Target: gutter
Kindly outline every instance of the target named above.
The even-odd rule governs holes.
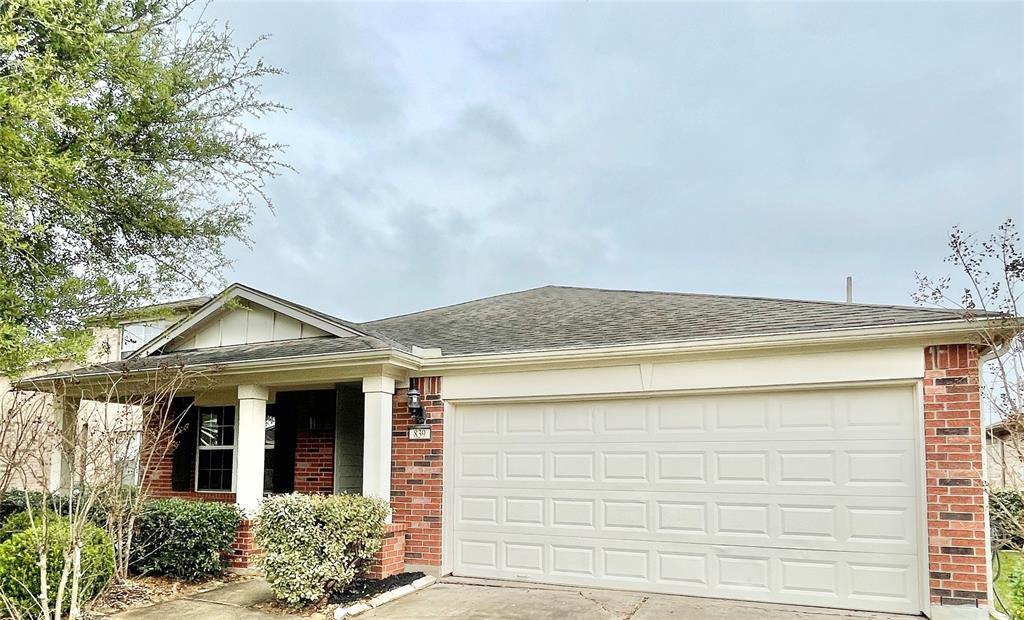
[[[213,362],[190,364],[184,364],[184,368],[195,369],[224,367],[223,375],[231,375],[264,370],[297,370],[365,364],[375,364],[390,365],[409,370],[418,369],[417,358],[405,352],[393,349],[374,349],[352,353],[327,353],[296,356],[247,360],[240,362]],[[78,373],[74,371],[52,374],[48,376],[24,379],[15,384],[21,386],[35,386],[50,385],[58,381],[66,381],[88,382],[92,379],[98,379],[113,376],[143,377],[148,373],[159,372],[160,366],[126,371],[113,367],[108,371],[98,371]]]
[[[877,346],[880,342],[894,345],[908,343],[933,344],[948,344],[970,340],[979,331],[978,321],[965,321],[957,319],[878,327],[867,327],[799,332],[783,332],[767,335],[698,339],[683,342],[675,341],[630,345],[517,352],[457,355],[423,359],[421,365],[423,371],[455,370],[486,367],[506,367],[538,364],[645,359],[728,352],[749,352],[761,350],[794,349],[817,346],[860,344]]]

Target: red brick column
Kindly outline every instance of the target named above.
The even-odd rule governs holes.
[[[294,492],[329,494],[333,493],[334,473],[334,443],[335,439],[333,430],[312,431],[305,430],[296,433],[294,480]]]
[[[393,401],[392,473],[391,490],[394,522],[408,524],[405,558],[408,564],[439,567],[441,563],[442,504],[443,420],[443,404],[440,397],[441,377],[413,378],[410,383],[420,391],[427,423],[431,429],[431,438],[427,440],[409,440],[408,435],[411,419],[407,407],[407,389],[396,390]]]
[[[407,523],[391,523],[386,526],[385,535],[381,549],[377,552],[374,562],[366,572],[365,577],[369,579],[382,579],[397,574],[403,573],[405,569],[406,539]]]
[[[986,500],[983,471],[984,445],[980,392],[978,349],[973,344],[929,346],[925,350],[924,407],[927,500],[928,507],[930,592],[932,605],[983,607],[987,605],[988,571],[986,552],[985,506]]]
[[[256,545],[252,529],[253,524],[252,520],[244,519],[240,524],[236,532],[236,536],[230,554],[228,561],[228,567],[232,570],[241,570],[254,568],[254,562],[256,557],[261,553],[260,549]]]

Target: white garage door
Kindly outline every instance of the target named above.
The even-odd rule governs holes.
[[[914,399],[912,389],[887,387],[557,403],[462,405],[455,407],[454,522],[454,573],[458,575],[605,587],[857,609],[915,613],[919,611],[918,528]]]

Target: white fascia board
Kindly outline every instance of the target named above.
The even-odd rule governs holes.
[[[256,371],[271,371],[310,370],[333,367],[377,364],[396,367],[404,371],[417,370],[421,367],[416,358],[406,353],[389,349],[377,349],[352,353],[327,353],[298,356],[249,360],[238,362],[220,362],[188,364],[188,369],[219,368],[218,376],[225,376],[250,373]],[[91,377],[99,377],[122,373],[118,371],[113,373],[99,372],[75,375],[74,380],[85,380]],[[158,369],[131,370],[131,374],[137,374],[141,377]]]
[[[221,310],[232,299],[243,299],[285,315],[336,336],[368,335],[323,319],[289,305],[267,297],[255,291],[234,283],[219,295],[197,311],[183,320],[171,326],[158,336],[135,351],[128,359],[149,355],[187,332]]]
[[[219,363],[188,364],[189,370],[216,369],[216,377],[227,379],[267,373],[311,373],[323,369],[362,368],[374,368],[375,375],[384,374],[402,380],[419,370],[418,360],[405,352],[388,349],[378,349],[364,352],[316,354],[298,357],[264,359],[225,364]],[[133,371],[122,377],[122,372],[115,367],[108,371],[97,371],[75,375],[69,379],[86,391],[90,385],[105,386],[104,381],[111,376],[116,376],[119,385],[126,395],[134,385],[146,385],[158,369],[145,369]],[[24,380],[23,384],[44,392],[54,388],[55,380],[39,381]]]

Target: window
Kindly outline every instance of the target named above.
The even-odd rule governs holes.
[[[121,354],[122,358],[132,353],[164,331],[167,323],[164,319],[152,321],[123,324],[121,328]]]
[[[197,412],[199,419],[196,479],[196,490],[201,491],[231,491],[233,487],[233,475],[235,440],[235,410],[233,406],[223,407],[198,407]]]

